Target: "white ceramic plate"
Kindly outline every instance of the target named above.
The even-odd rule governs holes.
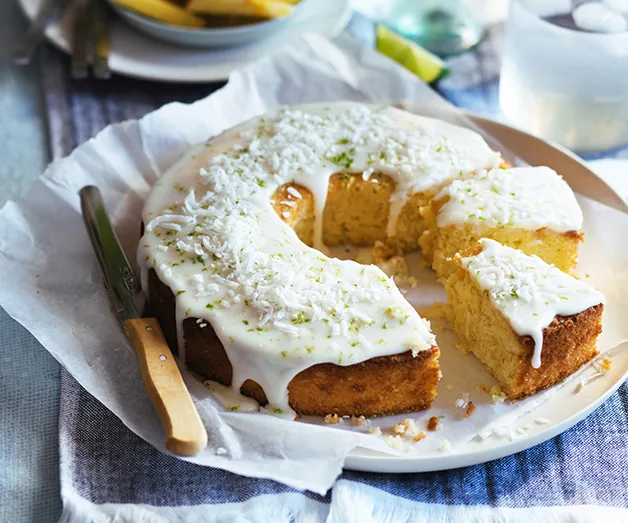
[[[550,399],[531,413],[520,418],[514,425],[514,429],[526,426],[531,428],[515,440],[493,436],[485,440],[475,439],[459,450],[437,455],[417,456],[395,456],[358,448],[349,454],[345,463],[345,468],[353,470],[394,473],[423,472],[453,469],[486,462],[520,452],[543,442],[567,430],[587,416],[613,394],[628,377],[628,342],[612,351],[612,369],[601,378],[592,381],[576,394],[574,390],[575,384],[563,387]],[[548,424],[540,425],[534,421],[541,418],[549,420]]]
[[[577,381],[561,387],[548,401],[517,420],[512,427],[514,433],[518,435],[517,439],[511,440],[493,435],[483,441],[478,436],[460,449],[453,448],[451,452],[436,454],[396,456],[358,448],[350,453],[345,463],[345,468],[352,470],[393,473],[424,472],[458,468],[486,462],[520,452],[543,442],[565,431],[583,419],[604,402],[628,379],[628,340],[608,353],[613,363],[610,371],[603,376],[590,382],[576,393]],[[628,169],[628,161],[610,160],[591,161],[591,168],[619,194],[628,194],[628,184],[625,180]],[[479,125],[484,119],[492,122],[491,130],[495,138],[500,141],[499,130],[510,131],[511,127],[491,119],[468,113],[467,115]],[[543,418],[550,422],[542,425],[534,421]],[[529,427],[521,434],[517,434],[517,428]],[[551,144],[544,143],[549,148],[553,148]]]
[[[144,79],[188,83],[218,81],[227,79],[230,72],[256,60],[281,46],[287,45],[302,33],[313,32],[332,37],[342,31],[348,22],[350,14],[349,0],[316,0],[307,2],[296,11],[289,21],[277,27],[275,32],[267,37],[248,45],[225,49],[207,50],[198,50],[174,46],[157,41],[135,30],[116,17],[112,20],[110,54],[110,67],[115,73]],[[51,42],[66,52],[70,51],[72,21],[73,15],[72,9],[68,8],[61,19],[47,29],[46,34]],[[33,19],[43,0],[18,0],[28,19]]]

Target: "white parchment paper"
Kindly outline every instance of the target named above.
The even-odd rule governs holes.
[[[100,272],[82,223],[77,192],[86,184],[98,185],[129,259],[134,260],[139,231],[141,205],[151,186],[190,146],[278,105],[328,100],[442,102],[425,84],[386,58],[345,38],[333,44],[319,36],[307,36],[295,45],[232,75],[227,87],[191,105],[170,104],[141,119],[110,126],[62,160],[53,163],[20,203],[8,203],[0,213],[0,304],[58,359],[81,385],[119,417],[130,429],[165,453],[163,433],[142,385],[135,356],[109,307]],[[402,418],[412,417],[422,430],[429,416],[443,416],[443,431],[435,432],[416,445],[404,442],[402,450],[395,450],[367,432],[368,426],[354,427],[347,421],[331,427],[314,418],[295,423],[268,415],[225,412],[204,386],[189,373],[183,373],[210,436],[207,450],[189,461],[249,476],[271,478],[299,488],[325,493],[340,472],[346,455],[357,446],[411,456],[440,454],[443,438],[451,443],[451,452],[464,452],[465,443],[490,428],[504,427],[553,395],[552,390],[514,405],[493,405],[489,395],[478,390],[478,385],[495,383],[478,361],[453,349],[453,338],[441,325],[436,332],[442,352],[441,362],[444,376],[434,408],[428,412],[373,421],[385,431]],[[628,304],[628,247],[618,239],[628,237],[628,217],[583,198],[587,241],[582,249],[581,274],[608,296],[600,349],[606,351],[628,337],[628,323],[621,320],[621,312]],[[423,283],[420,289],[411,289],[408,299],[420,309],[444,296],[428,270],[421,269],[415,257],[411,269]],[[453,403],[466,392],[479,408],[469,420]]]

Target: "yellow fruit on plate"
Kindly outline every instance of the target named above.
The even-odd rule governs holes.
[[[291,15],[294,8],[291,4],[296,2],[292,1],[270,0],[191,0],[187,5],[188,11],[209,15],[233,15],[248,16],[266,18],[274,18],[285,17]]]
[[[116,5],[136,12],[140,14],[169,24],[188,27],[202,27],[206,24],[202,18],[170,2],[163,0],[112,0]]]

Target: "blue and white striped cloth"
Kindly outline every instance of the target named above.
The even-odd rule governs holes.
[[[179,521],[275,523],[290,522],[366,523],[371,522],[428,522],[432,523],[483,522],[628,522],[628,385],[624,386],[590,416],[565,433],[527,451],[489,463],[451,471],[401,475],[345,472],[325,496],[298,491],[273,481],[240,477],[231,473],[190,464],[162,454],[127,429],[115,416],[84,390],[71,376],[63,371],[60,412],[60,472],[64,522],[144,522]],[[98,87],[59,82],[58,56],[47,69],[47,82],[54,84],[47,94],[51,121],[53,150],[62,155],[112,120],[122,119],[150,109],[145,97],[140,105],[131,103],[144,84],[125,79],[125,95],[97,92]],[[443,93],[456,104],[485,113],[496,113],[497,58],[494,39],[452,64],[455,73],[440,86]],[[153,91],[155,105],[177,95],[177,88],[159,88]],[[206,86],[188,91],[191,98],[208,94]]]
[[[153,522],[179,521],[275,523],[301,522],[354,523],[467,523],[502,522],[525,523],[628,522],[628,386],[624,386],[590,416],[563,434],[526,451],[488,463],[450,471],[413,474],[384,474],[345,471],[326,496],[297,491],[274,481],[241,477],[221,470],[197,466],[160,453],[129,430],[111,413],[64,372],[62,378],[60,426],[61,487],[64,506],[63,522]]]

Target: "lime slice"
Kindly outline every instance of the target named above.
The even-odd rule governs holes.
[[[376,49],[383,54],[387,56],[418,76],[427,83],[434,83],[448,75],[450,71],[444,61],[435,55],[411,41],[403,37],[379,23],[376,30]]]

